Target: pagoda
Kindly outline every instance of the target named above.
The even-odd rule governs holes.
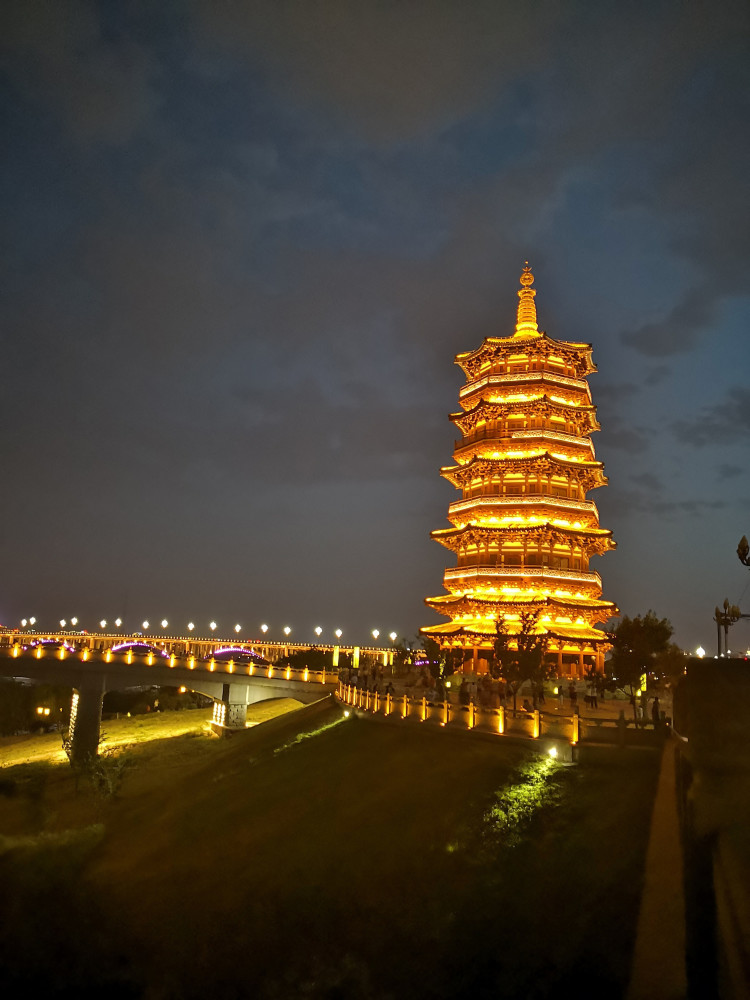
[[[590,665],[602,671],[608,636],[594,626],[617,614],[616,605],[602,599],[601,577],[589,568],[590,558],[616,547],[609,530],[600,528],[597,507],[585,495],[606,483],[602,463],[596,460],[590,434],[599,429],[587,379],[595,371],[590,344],[554,340],[538,329],[533,275],[527,261],[521,276],[515,333],[507,337],[488,337],[476,351],[459,354],[455,360],[467,378],[459,394],[460,411],[449,416],[462,434],[454,445],[454,465],[442,468],[441,474],[461,492],[461,498],[450,504],[447,515],[452,527],[431,532],[434,539],[457,555],[457,562],[444,572],[445,595],[425,599],[428,606],[451,621],[423,628],[420,632],[440,642],[442,647],[466,650],[466,668],[482,672],[491,653],[499,619],[510,633],[518,629],[522,613],[532,611],[537,615],[537,631],[547,633],[547,655],[559,675],[582,676]]]

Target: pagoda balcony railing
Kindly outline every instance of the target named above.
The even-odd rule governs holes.
[[[460,399],[472,394],[483,388],[494,385],[503,386],[541,385],[545,383],[572,388],[584,393],[590,405],[592,401],[589,384],[585,379],[577,379],[562,375],[546,373],[520,372],[503,375],[489,375],[468,382],[459,392]]]
[[[490,427],[485,427],[480,430],[476,430],[454,441],[454,449],[460,449],[479,441],[490,440],[495,441],[504,447],[520,439],[541,439],[557,441],[575,446],[588,448],[593,453],[593,446],[588,435],[579,435],[544,428],[534,429],[534,428],[514,430],[502,435],[497,430]]]
[[[517,581],[530,578],[537,580],[541,578],[552,580],[567,581],[587,585],[595,585],[601,593],[602,580],[597,572],[584,572],[544,567],[511,567],[507,566],[485,567],[479,567],[458,567],[446,569],[444,575],[445,582],[460,580],[473,577],[490,578],[500,581],[504,580]]]
[[[514,439],[531,439],[536,438],[547,439],[562,442],[567,444],[571,444],[575,447],[583,447],[587,448],[591,451],[593,457],[593,444],[588,436],[578,435],[547,429],[536,429],[530,428],[516,431],[512,434]]]
[[[593,501],[581,501],[558,497],[548,494],[528,494],[498,495],[484,495],[458,500],[451,503],[448,509],[449,514],[455,514],[464,513],[478,507],[488,506],[493,507],[529,507],[536,508],[541,506],[552,507],[562,512],[567,513],[581,512],[593,515],[598,523],[597,510]]]

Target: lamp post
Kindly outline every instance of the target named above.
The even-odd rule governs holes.
[[[739,609],[736,605],[730,605],[727,598],[723,603],[723,610],[717,606],[715,609],[714,619],[717,625],[717,634],[718,656],[722,657],[722,652],[721,629],[724,628],[724,655],[728,654],[728,631],[730,626],[743,617]]]

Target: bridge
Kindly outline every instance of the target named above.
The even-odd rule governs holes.
[[[106,632],[34,631],[26,629],[7,629],[0,634],[0,650],[4,646],[21,646],[44,641],[62,642],[81,650],[88,649],[90,653],[103,652],[118,645],[132,643],[147,643],[170,654],[208,658],[220,649],[228,647],[236,648],[248,653],[256,653],[273,663],[294,653],[315,649],[332,656],[332,667],[338,667],[340,654],[352,655],[352,667],[357,668],[361,658],[373,659],[385,665],[393,665],[394,650],[392,646],[384,647],[340,644],[332,645],[326,644],[294,643],[287,640],[276,642],[265,639],[240,640],[236,634],[228,638],[209,636],[151,634],[145,635],[141,632],[132,634]]]
[[[123,643],[120,636],[117,650],[110,646],[93,650],[87,645],[79,649],[55,641],[25,646],[18,643],[0,645],[0,676],[47,684],[69,686],[73,689],[70,726],[71,756],[74,761],[98,753],[103,697],[107,690],[148,686],[182,686],[212,698],[214,702],[212,726],[217,733],[245,728],[248,705],[273,698],[291,697],[303,702],[312,702],[336,690],[338,679],[336,670],[284,667],[258,658],[257,662],[240,659],[243,651],[238,650],[237,659],[200,658],[193,653],[181,654],[151,648],[141,656],[135,654],[133,644],[145,645],[142,639],[133,639],[131,646]]]

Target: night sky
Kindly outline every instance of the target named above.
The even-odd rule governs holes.
[[[741,535],[749,533],[750,327],[750,9],[745,1],[611,3],[397,0],[91,3],[17,1],[0,12],[0,93],[2,120],[2,574],[0,620],[7,625],[34,614],[43,626],[76,614],[84,628],[121,615],[130,628],[166,617],[179,633],[191,619],[204,634],[212,617],[226,635],[240,622],[245,636],[292,626],[292,639],[311,640],[315,624],[362,642],[374,627],[408,636],[437,619],[422,599],[442,593],[442,572],[453,557],[429,537],[458,493],[438,475],[451,461],[460,373],[453,356],[514,331],[519,273],[526,258],[534,267],[539,327],[556,339],[591,342],[599,372],[589,378],[602,429],[593,439],[610,485],[590,494],[619,549],[591,563],[624,615],[653,611],[672,620],[679,645],[715,649],[714,606],[726,597],[750,611],[750,576],[734,554]],[[731,632],[730,646],[750,646],[750,626],[742,621]]]

